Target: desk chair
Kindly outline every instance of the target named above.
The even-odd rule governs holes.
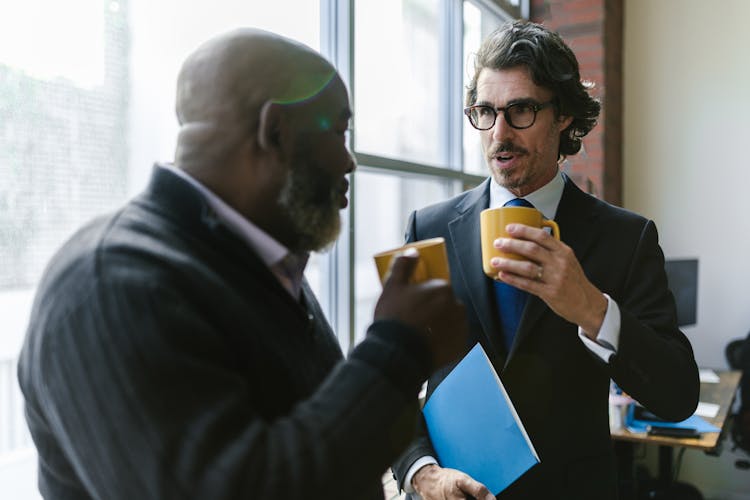
[[[729,342],[725,348],[725,356],[728,364],[732,370],[743,370],[743,362],[745,347],[750,340],[750,335],[745,339],[735,339]]]
[[[734,370],[742,370],[743,374],[739,388],[741,405],[738,411],[731,416],[731,430],[730,435],[733,443],[732,452],[739,448],[750,456],[750,396],[750,361],[750,334],[744,339],[735,339],[728,343],[725,349],[725,355],[730,368]],[[750,460],[741,460],[734,462],[737,469],[750,470]]]

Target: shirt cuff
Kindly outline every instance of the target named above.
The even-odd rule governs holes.
[[[404,480],[403,487],[404,492],[407,493],[412,494],[415,500],[422,499],[415,491],[411,482],[414,475],[423,467],[429,465],[438,463],[434,457],[428,455],[420,458],[413,463],[407,472]]]
[[[615,301],[608,295],[604,294],[608,303],[606,312],[596,340],[592,340],[584,334],[583,330],[579,326],[578,333],[579,337],[586,347],[605,362],[609,362],[610,357],[618,350],[621,322],[621,316],[619,307]]]

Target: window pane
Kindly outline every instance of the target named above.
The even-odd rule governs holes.
[[[361,169],[355,173],[355,181],[356,197],[354,201],[355,233],[355,326],[355,343],[363,338],[366,328],[372,321],[375,303],[381,292],[381,287],[373,258],[375,253],[397,247],[404,243],[404,234],[408,216],[414,210],[447,198],[457,192],[460,187],[455,181],[441,180],[423,176],[415,176],[378,173]]]
[[[441,65],[446,63],[440,53],[439,26],[440,2],[432,0],[390,0],[383,2],[360,0],[355,3],[355,76],[354,80],[355,104],[355,149],[360,152],[367,152],[383,156],[442,166],[446,163],[443,140],[440,136]]]
[[[131,134],[129,192],[139,192],[146,183],[153,161],[170,161],[173,156],[178,128],[174,112],[175,84],[178,71],[183,59],[208,38],[225,31],[244,26],[261,28],[294,38],[315,49],[319,49],[319,1],[279,0],[272,2],[260,0],[247,1],[243,0],[196,0],[186,4],[177,0],[131,0],[132,8],[130,27],[132,33],[131,50],[132,67],[131,86],[132,95],[129,110],[132,119]]]
[[[53,252],[83,223],[122,204],[128,197],[144,188],[153,162],[172,160],[178,126],[173,112],[176,74],[184,57],[206,39],[221,32],[241,26],[254,26],[284,34],[318,49],[320,32],[319,1],[195,0],[187,4],[174,0],[71,0],[64,2],[28,0],[0,3],[0,316],[3,326],[0,335],[0,481],[3,498],[38,498],[34,476],[36,466],[22,413],[22,404],[15,377],[16,359],[24,333],[36,284]],[[315,273],[317,260],[313,259],[311,270]]]
[[[482,42],[489,34],[500,26],[503,21],[496,15],[484,9],[469,1],[464,1],[463,13],[464,17],[463,58],[465,62],[464,74],[464,90],[466,88],[474,74],[474,57]],[[487,176],[488,172],[481,148],[479,132],[470,125],[467,118],[464,118],[463,129],[463,141],[464,171],[470,173]]]
[[[104,82],[104,19],[101,0],[67,0],[63,2],[52,2],[48,0],[25,0],[5,3],[0,10],[0,60],[4,64],[41,79],[65,78],[79,86],[91,88]],[[116,2],[111,2],[111,9],[116,10],[120,5]]]

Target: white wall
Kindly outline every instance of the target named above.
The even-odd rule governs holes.
[[[750,39],[749,31],[750,3],[745,0],[704,1],[700,0],[626,0],[625,6],[624,75],[624,206],[655,219],[667,258],[697,257],[699,261],[698,317],[696,326],[684,328],[694,347],[699,365],[726,369],[723,349],[730,339],[746,335],[750,329],[750,199],[747,192],[750,185]]]
[[[750,32],[747,24],[750,19],[750,2],[743,0],[625,0],[624,83],[624,205],[655,220],[659,229],[662,246],[668,258],[697,257],[699,262],[698,316],[696,325],[683,329],[691,340],[699,365],[723,369],[727,367],[723,352],[725,345],[732,339],[745,336],[750,329],[750,169]],[[684,457],[680,478],[697,485],[708,499],[750,499],[750,472],[735,469],[732,462],[740,456],[725,452],[719,458],[707,456],[700,452],[688,451]]]

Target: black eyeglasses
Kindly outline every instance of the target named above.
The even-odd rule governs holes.
[[[472,126],[479,130],[488,130],[494,127],[498,113],[502,112],[507,123],[512,127],[516,129],[525,129],[530,127],[535,123],[537,112],[552,105],[554,101],[551,100],[544,103],[537,103],[529,101],[523,101],[514,103],[502,108],[495,108],[485,105],[476,105],[465,108],[464,113],[468,118]]]

